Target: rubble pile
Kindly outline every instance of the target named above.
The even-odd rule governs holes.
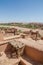
[[[20,61],[20,58],[19,57],[23,55],[25,45],[23,43],[12,40],[13,41],[11,41],[7,43],[7,46],[5,50],[6,51],[0,52],[0,65],[18,65]]]
[[[14,48],[16,53],[13,53],[12,55],[16,54],[15,55],[17,54],[17,57],[21,56],[22,54],[23,56],[24,47],[25,47],[24,43],[19,42],[15,41],[11,41],[10,43]]]
[[[39,39],[43,40],[43,30],[31,30],[29,31],[25,31],[24,33],[25,35],[22,35],[22,38],[25,38],[26,36],[27,35],[27,37],[29,37],[33,39],[34,40],[41,40]]]

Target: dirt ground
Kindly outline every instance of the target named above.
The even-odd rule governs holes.
[[[15,58],[17,59],[12,58],[10,59],[6,56],[4,52],[1,52],[2,56],[0,56],[0,65],[16,65],[16,63],[17,63],[21,60],[19,59]]]

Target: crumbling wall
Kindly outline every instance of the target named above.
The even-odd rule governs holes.
[[[14,57],[15,48],[10,44],[8,43],[7,47],[6,47],[5,51],[4,51],[7,57],[10,58]]]
[[[5,31],[5,33],[13,33],[15,35],[17,31],[17,29],[13,28],[7,28],[9,29],[4,29]]]
[[[19,65],[27,65],[21,60],[19,63]]]
[[[38,50],[34,48],[28,47],[30,46],[25,46],[25,48],[24,53],[33,60],[35,60],[35,61],[43,63],[43,52]]]
[[[0,41],[4,40],[3,36],[4,36],[2,32],[0,30]]]
[[[0,52],[6,51],[5,50],[7,46],[7,44],[0,44]]]

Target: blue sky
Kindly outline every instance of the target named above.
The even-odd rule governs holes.
[[[0,22],[42,22],[43,24],[43,0],[0,0]]]

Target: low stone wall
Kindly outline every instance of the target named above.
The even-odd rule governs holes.
[[[25,46],[25,48],[24,53],[33,60],[37,61],[38,62],[43,63],[43,52],[37,50],[37,49],[29,47],[30,46]]]

